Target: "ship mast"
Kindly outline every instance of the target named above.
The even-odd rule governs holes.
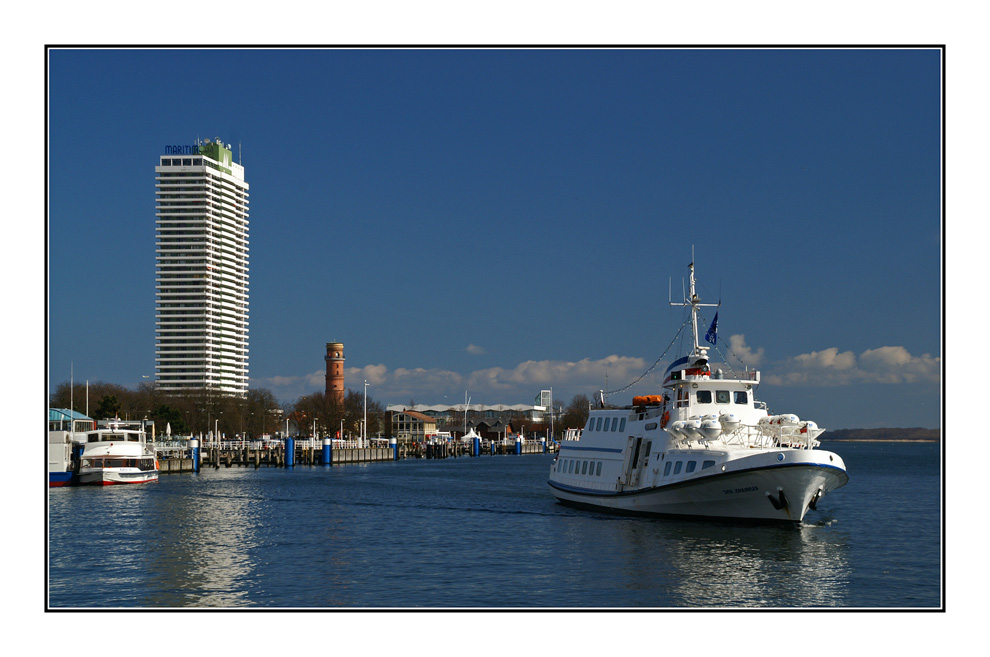
[[[708,357],[708,347],[700,345],[698,329],[698,308],[703,307],[718,307],[719,304],[715,304],[701,303],[696,291],[694,268],[694,264],[692,261],[689,265],[690,276],[689,277],[689,298],[679,303],[670,302],[671,306],[691,306],[692,321],[693,351],[691,355],[695,357],[697,366],[707,363]]]

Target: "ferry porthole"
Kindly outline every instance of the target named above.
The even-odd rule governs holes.
[[[778,453],[777,458],[778,461],[783,461],[784,459],[784,454],[782,453]]]

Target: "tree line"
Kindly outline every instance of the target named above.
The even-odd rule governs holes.
[[[265,388],[249,389],[244,396],[226,394],[209,388],[180,391],[164,391],[151,384],[140,384],[135,391],[117,384],[97,381],[86,384],[62,382],[49,397],[50,408],[69,408],[95,419],[154,420],[156,434],[163,434],[169,427],[173,435],[197,435],[216,430],[229,437],[236,435],[259,436],[264,434],[285,433],[288,419],[290,433],[310,436],[315,429],[319,435],[334,434],[342,429],[346,435],[358,435],[364,416],[364,394],[348,390],[341,404],[334,396],[318,392],[297,399],[294,403],[280,404],[271,391]],[[385,408],[371,397],[367,399],[368,435],[387,432]]]
[[[301,397],[292,403],[280,404],[271,391],[265,388],[249,389],[243,397],[221,393],[210,388],[181,391],[164,391],[149,383],[140,384],[135,391],[116,384],[98,381],[87,384],[62,382],[49,397],[50,408],[70,408],[95,419],[153,420],[156,434],[163,434],[168,426],[173,435],[197,435],[216,430],[229,437],[239,434],[255,437],[265,434],[285,433],[287,419],[291,435],[336,435],[342,431],[344,437],[359,435],[365,415],[365,399],[363,391],[347,390],[341,402],[335,396],[317,392]],[[588,416],[590,404],[586,395],[576,395],[560,414],[555,433],[559,435],[567,428],[584,427]],[[391,417],[383,404],[368,396],[367,401],[367,436],[392,436]],[[438,430],[461,430],[460,421],[451,420],[449,427],[439,425]],[[524,414],[513,423],[517,432],[526,421]]]

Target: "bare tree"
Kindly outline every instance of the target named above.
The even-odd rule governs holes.
[[[582,427],[586,424],[589,413],[589,400],[587,396],[583,394],[579,394],[574,396],[565,409],[560,421],[562,428],[577,428]]]

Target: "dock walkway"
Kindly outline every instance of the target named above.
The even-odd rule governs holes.
[[[457,443],[430,445],[416,444],[399,446],[397,452],[390,447],[335,447],[330,450],[331,465],[377,462],[414,458],[440,459],[479,456],[541,454],[546,451],[542,442],[528,441],[517,445],[508,441],[487,441],[480,444],[477,456],[472,447]],[[289,465],[324,465],[322,446],[316,446],[314,441],[301,440],[295,442],[293,458],[290,463],[284,445],[260,448],[250,446],[246,443],[232,443],[209,446],[200,450],[200,467],[285,467]],[[182,449],[173,442],[157,447],[160,474],[195,472],[194,462],[188,448]]]

